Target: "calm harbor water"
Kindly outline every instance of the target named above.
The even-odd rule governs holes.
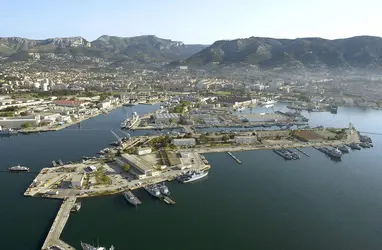
[[[375,148],[356,151],[344,156],[341,162],[334,162],[318,151],[310,148],[305,150],[311,157],[302,156],[299,161],[285,161],[271,151],[238,152],[234,154],[244,163],[240,165],[225,153],[206,154],[212,167],[208,178],[192,184],[182,185],[175,182],[169,184],[176,205],[170,206],[153,199],[141,189],[135,193],[144,203],[137,209],[132,207],[119,195],[86,199],[82,203],[81,211],[71,216],[62,235],[63,239],[78,249],[80,241],[108,246],[114,244],[117,250],[140,249],[276,249],[330,249],[382,249],[382,221],[379,217],[382,213],[382,168],[381,159],[382,135],[373,137]],[[107,115],[102,115],[82,123],[82,131],[75,130],[76,126],[57,132],[0,138],[1,170],[20,163],[37,170],[50,165],[53,159],[77,161],[84,155],[91,156],[115,139],[109,129],[118,129],[120,123],[127,114],[137,110],[140,114],[154,110],[158,107],[141,105],[137,107],[117,109]],[[35,198],[26,198],[21,195],[33,179],[35,174],[18,174],[0,173],[0,197],[3,202],[0,211],[2,222],[0,234],[1,249],[36,250],[40,248],[60,205],[60,201]],[[381,132],[382,111],[362,110],[354,108],[339,108],[338,114],[322,113],[306,113],[311,126],[325,126],[346,127],[351,120],[359,131]],[[278,104],[273,110],[284,110],[286,105]],[[132,135],[143,135],[147,131],[135,131]],[[124,135],[116,130],[119,135]]]

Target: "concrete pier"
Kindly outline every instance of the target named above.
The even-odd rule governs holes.
[[[71,197],[64,199],[64,200],[58,212],[49,232],[42,247],[42,250],[46,250],[51,248],[55,246],[66,250],[75,250],[73,247],[64,242],[65,241],[60,240],[60,236],[70,215],[70,212],[76,201],[76,197]]]
[[[296,150],[308,157],[310,157],[310,155],[298,148],[295,148]]]

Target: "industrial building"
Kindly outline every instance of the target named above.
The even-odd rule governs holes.
[[[158,113],[154,115],[154,119],[156,124],[163,124],[178,123],[180,118],[179,114],[175,113]]]
[[[181,139],[173,139],[172,144],[176,146],[192,146],[196,145],[196,141],[195,138],[185,138]]]
[[[149,163],[138,157],[134,155],[128,154],[122,154],[121,157],[122,160],[126,163],[130,165],[136,170],[138,171],[138,173],[137,177],[140,179],[144,178],[148,176],[155,176],[160,174],[160,171],[157,170],[152,168],[152,167]]]
[[[15,118],[9,117],[1,117],[0,120],[0,126],[8,128],[20,128],[25,124],[29,124],[32,126],[36,126],[38,125],[40,121],[39,117],[19,117]]]

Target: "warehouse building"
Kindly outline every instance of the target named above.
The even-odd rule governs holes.
[[[154,115],[154,119],[156,124],[163,124],[178,123],[180,118],[179,114],[175,113],[158,113]]]

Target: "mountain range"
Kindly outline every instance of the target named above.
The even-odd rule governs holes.
[[[208,46],[204,45],[187,45],[181,42],[164,39],[152,35],[123,38],[125,37],[108,36],[104,35],[94,41],[90,42],[81,37],[57,38],[53,38],[42,40],[34,40],[16,37],[12,37],[0,38],[0,57],[4,58],[8,61],[21,61],[33,59],[41,60],[48,59],[75,59],[78,57],[99,58],[113,61],[118,60],[133,61],[141,63],[162,62],[167,62],[175,60],[183,60],[198,52]]]
[[[382,68],[382,38],[369,36],[360,36],[343,39],[329,40],[319,38],[279,39],[254,37],[244,39],[226,40],[218,41],[187,59],[181,63],[189,65],[224,64],[240,64],[255,65],[263,69],[286,68],[304,68],[317,69],[340,68]]]
[[[102,60],[110,64],[120,62],[132,62],[142,64],[158,63],[163,64],[173,62],[169,65],[184,65],[202,67],[209,65],[251,65],[264,69],[270,69],[281,68],[286,69],[301,68],[318,69],[340,68],[345,69],[360,68],[377,69],[382,68],[382,37],[360,36],[343,39],[329,40],[318,38],[281,39],[254,37],[242,39],[216,41],[212,45],[186,44],[181,42],[164,39],[151,35],[131,37],[103,36],[91,42],[81,37],[53,38],[42,40],[37,40],[15,37],[0,38],[0,57],[4,62],[33,60],[37,61],[63,61],[74,60],[84,62],[98,62]]]

